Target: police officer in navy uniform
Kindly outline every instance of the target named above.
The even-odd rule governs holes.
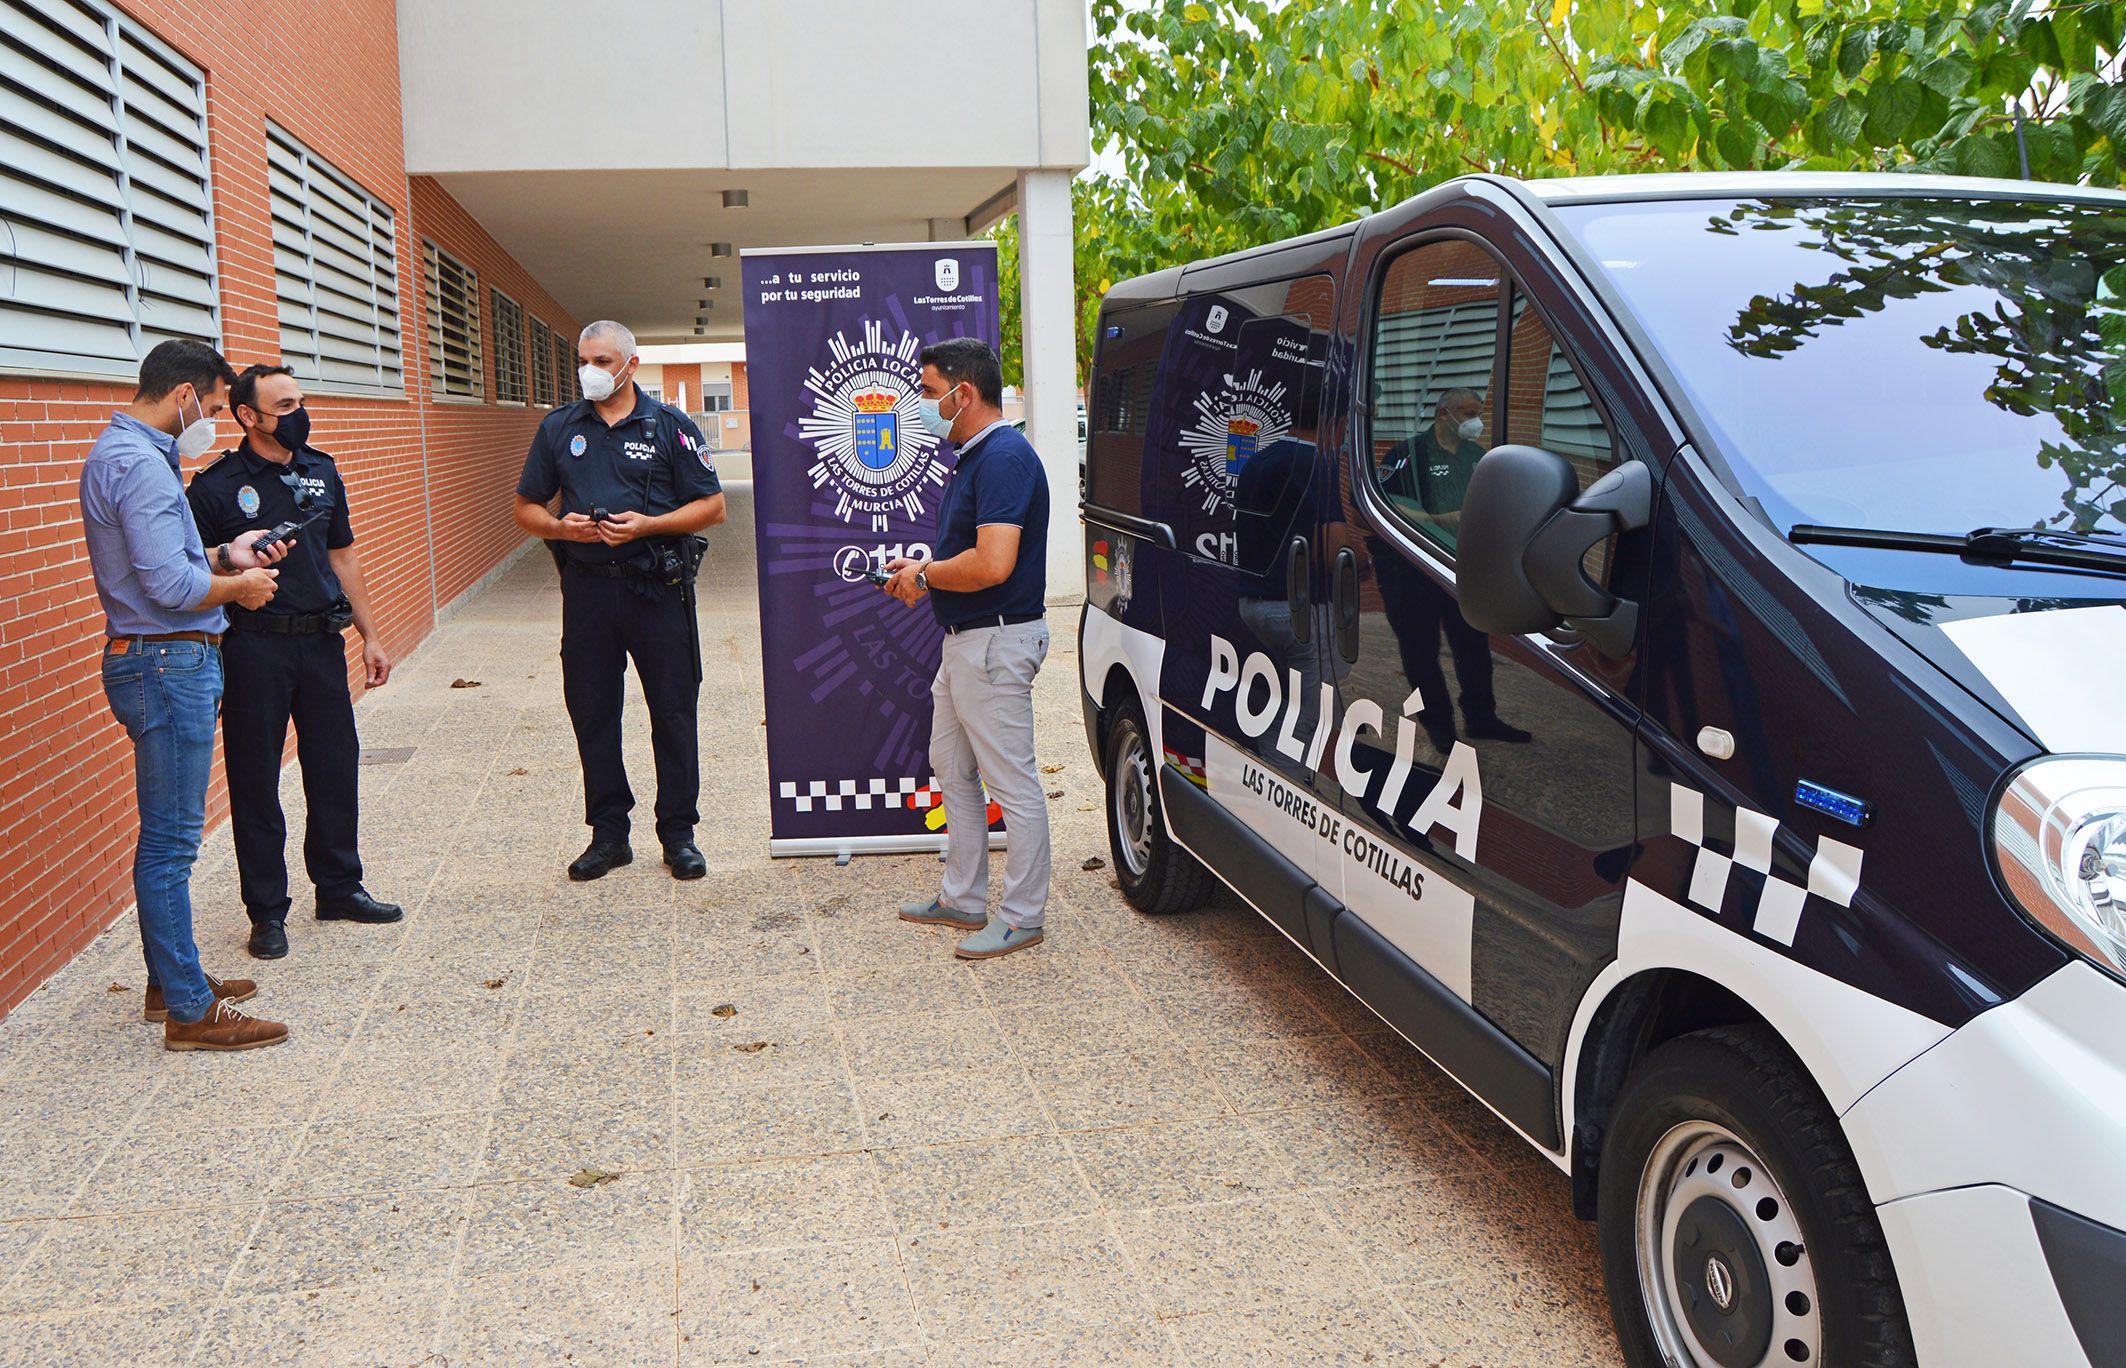
[[[309,417],[300,386],[288,366],[251,365],[230,389],[230,406],[246,440],[195,475],[186,494],[205,543],[226,542],[251,529],[300,524],[280,570],[279,593],[258,611],[232,608],[223,653],[226,678],[221,721],[241,894],[251,921],[250,954],[265,960],[287,955],[285,920],[291,905],[285,855],[287,826],[278,796],[287,729],[293,720],[306,801],[304,855],[318,919],[390,924],[402,918],[401,907],[379,901],[364,890],[357,844],[359,755],[342,633],[350,621],[363,635],[365,683],[374,689],[387,681],[393,666],[375,631],[351,528],[346,492],[331,456],[308,445]]]
[[[629,817],[634,801],[622,760],[621,723],[625,661],[632,659],[648,705],[657,781],[656,830],[666,864],[677,879],[702,878],[707,866],[694,842],[699,786],[697,727],[700,661],[691,585],[702,543],[695,535],[725,518],[725,502],[703,434],[683,412],[643,393],[632,381],[639,363],[633,333],[614,321],[598,321],[585,328],[579,340],[580,380],[586,398],[548,413],[533,440],[516,493],[515,521],[528,533],[564,545],[562,666],[564,697],[576,735],[592,842],[567,870],[571,880],[593,880],[632,860]],[[559,493],[562,517],[545,506]]]

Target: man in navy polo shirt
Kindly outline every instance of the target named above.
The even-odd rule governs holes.
[[[1050,645],[1044,610],[1049,494],[1041,460],[1022,434],[1006,423],[1001,412],[1001,367],[995,350],[976,338],[940,341],[921,352],[921,421],[936,436],[958,444],[958,463],[939,505],[935,561],[890,561],[886,590],[911,606],[926,594],[946,635],[933,691],[932,757],[951,832],[941,892],[931,900],[901,906],[903,920],[960,927],[972,932],[955,949],[960,958],[992,958],[1041,942],[1051,872],[1048,816],[1034,749],[1033,683]],[[986,915],[988,851],[985,788],[1004,814],[1009,835],[1005,879],[996,919]]]

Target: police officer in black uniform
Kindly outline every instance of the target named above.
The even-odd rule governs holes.
[[[287,366],[251,365],[230,390],[230,408],[245,432],[245,442],[197,473],[186,494],[203,540],[212,546],[252,529],[297,524],[274,599],[257,611],[233,607],[222,650],[225,675],[222,730],[241,894],[253,926],[248,948],[254,957],[273,960],[288,953],[284,921],[291,905],[285,859],[286,821],[278,798],[287,727],[294,722],[307,807],[304,852],[318,919],[387,924],[401,919],[401,907],[376,900],[364,889],[357,845],[359,755],[342,633],[350,621],[363,635],[365,680],[370,688],[385,684],[393,667],[374,627],[352,533],[345,489],[331,456],[308,446],[309,418],[299,383]]]
[[[667,867],[680,879],[700,878],[707,866],[694,842],[699,784],[697,718],[700,666],[692,583],[705,542],[695,535],[725,518],[725,502],[704,437],[684,412],[644,394],[632,381],[639,362],[632,332],[616,322],[600,321],[586,326],[579,340],[580,379],[586,398],[548,413],[535,435],[516,493],[515,519],[526,532],[563,545],[563,687],[583,770],[589,846],[567,869],[571,880],[593,880],[632,860],[629,815],[634,803],[622,760],[621,719],[625,660],[632,659],[649,709],[657,780],[656,829]],[[545,506],[561,495],[560,518]]]

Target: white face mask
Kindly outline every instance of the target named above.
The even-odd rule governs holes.
[[[958,415],[957,411],[952,417],[946,417],[941,411],[942,398],[936,399],[921,396],[918,407],[918,419],[923,428],[939,440],[949,440],[951,431]]]
[[[1461,441],[1474,443],[1481,440],[1483,433],[1483,422],[1481,418],[1473,416],[1458,424],[1456,432]]]
[[[607,399],[617,390],[619,382],[615,374],[593,365],[585,364],[579,370],[579,380],[585,397],[595,403]]]
[[[176,445],[179,458],[189,460],[202,455],[214,445],[216,428],[214,421],[206,417],[197,403],[195,390],[195,409],[200,415],[196,420],[186,425],[177,436]]]

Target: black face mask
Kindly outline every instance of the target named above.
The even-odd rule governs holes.
[[[310,417],[306,409],[300,408],[280,415],[276,426],[266,433],[291,453],[300,449],[306,441],[310,430]]]

